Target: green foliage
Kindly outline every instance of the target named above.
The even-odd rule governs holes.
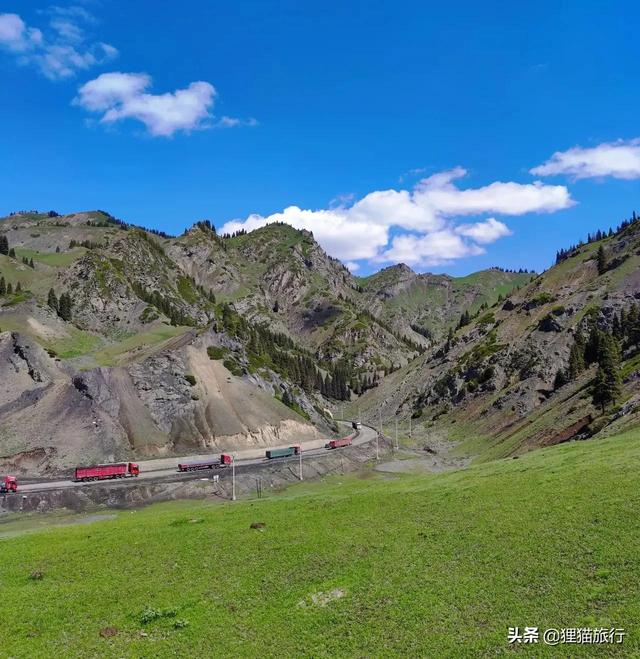
[[[600,245],[597,254],[597,266],[598,274],[601,275],[607,271],[608,267],[608,262],[606,254],[603,245]]]
[[[55,292],[53,288],[49,290],[47,303],[50,308],[52,308],[57,314],[58,312],[58,300],[56,296]]]
[[[234,359],[230,358],[226,358],[223,362],[224,367],[234,375],[239,377],[243,375],[242,369],[239,363]]]
[[[493,312],[488,312],[483,315],[477,320],[477,324],[482,327],[491,324],[495,323],[495,316]]]
[[[196,385],[196,379],[194,375],[190,374],[185,374],[184,378],[188,383],[191,387]]]
[[[599,366],[593,386],[592,395],[593,404],[601,409],[602,413],[604,414],[606,407],[616,402],[619,397],[621,392],[620,373],[620,352],[616,339],[605,333],[600,345]]]
[[[548,292],[544,291],[539,294],[529,301],[526,306],[529,308],[535,308],[552,302],[556,299],[555,296]]]
[[[72,308],[73,304],[69,293],[62,293],[58,301],[58,313],[61,318],[67,322],[71,321],[72,317]]]
[[[153,306],[168,317],[172,325],[177,326],[195,326],[196,322],[176,305],[173,300],[159,291],[147,291],[138,281],[132,281],[131,286],[137,297]]]
[[[7,255],[9,254],[9,245],[7,237],[5,234],[0,234],[0,254]]]
[[[147,306],[143,311],[140,316],[140,320],[142,324],[147,324],[159,319],[159,314],[155,307],[151,306]]]
[[[223,359],[228,354],[229,350],[228,348],[220,346],[208,346],[207,349],[207,354],[211,360],[219,360]]]
[[[192,304],[198,302],[199,297],[195,289],[195,282],[192,278],[185,276],[179,276],[177,282],[177,288],[180,295],[187,303]]]

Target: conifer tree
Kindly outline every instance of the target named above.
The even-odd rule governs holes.
[[[49,291],[48,296],[48,306],[53,309],[57,314],[58,311],[58,300],[55,294],[55,292],[53,288],[52,287]]]
[[[0,277],[0,296],[4,296],[6,293],[6,283],[4,277]]]
[[[598,369],[593,387],[592,396],[593,404],[601,409],[603,415],[608,405],[615,403],[620,394],[620,355],[619,348],[614,338],[607,335],[607,339],[604,343]]]
[[[63,293],[59,299],[58,309],[58,313],[61,318],[66,321],[70,321],[72,316],[72,302],[70,297],[68,293]]]
[[[15,259],[16,257],[15,249],[14,248],[10,248],[8,254],[9,257]]]
[[[579,332],[575,338],[574,344],[572,346],[570,351],[568,373],[570,379],[573,380],[584,370],[585,366],[584,349],[585,351],[584,341],[582,336]]]
[[[601,244],[597,253],[597,264],[598,274],[601,275],[605,273],[608,266],[606,254],[603,246]]]
[[[0,234],[0,254],[8,255],[9,251],[9,247],[8,240],[6,236],[7,235],[2,234],[1,236]]]
[[[15,288],[15,293],[21,293],[22,291],[21,283],[18,281]]]
[[[11,283],[9,282],[7,285],[6,291],[7,295],[12,295],[13,293],[13,287]]]

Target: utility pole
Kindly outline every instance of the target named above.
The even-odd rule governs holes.
[[[409,436],[411,440],[412,438],[412,417],[410,414],[409,421]]]
[[[236,453],[232,454],[232,500],[234,501],[236,500],[235,479],[235,454]]]
[[[302,458],[302,447],[300,444],[299,449],[299,480],[302,481],[303,479]]]
[[[396,415],[395,422],[395,447],[397,451],[399,449],[398,438],[398,422],[397,417]]]

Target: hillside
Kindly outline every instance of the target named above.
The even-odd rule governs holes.
[[[80,519],[53,518],[70,526],[24,534],[34,522],[24,518],[0,526],[4,596],[13,603],[3,611],[0,644],[12,657],[57,656],[145,657],[181,655],[188,646],[190,654],[259,657],[321,655],[347,657],[385,656],[496,656],[527,647],[510,648],[507,641],[508,627],[571,628],[622,628],[626,634],[622,647],[581,645],[579,656],[600,656],[614,652],[633,657],[640,652],[637,554],[640,550],[637,475],[640,465],[640,435],[631,433],[597,442],[583,442],[539,451],[518,460],[505,460],[446,474],[363,480],[341,476],[322,483],[299,485],[271,498],[232,504],[177,502],[119,514],[115,519],[74,526]],[[546,646],[541,642],[528,649],[538,656],[577,656],[575,645]],[[254,521],[266,524],[262,531],[249,528]]]
[[[398,419],[403,433],[407,434],[410,416],[413,438],[427,444],[458,442],[459,453],[487,458],[508,456],[575,437],[605,436],[639,424],[640,389],[637,377],[640,334],[636,331],[637,301],[640,295],[640,223],[634,221],[613,232],[568,251],[557,264],[485,311],[480,311],[446,341],[438,344],[405,367],[389,375],[376,389],[371,390],[357,401],[359,411],[374,420],[380,412],[388,420]],[[613,405],[607,405],[605,414],[592,403],[592,387],[598,371],[598,341],[613,340],[620,352],[620,391]],[[573,349],[580,356],[581,366],[574,369],[570,361]],[[606,262],[601,273],[598,263],[600,250]]]
[[[490,269],[461,278],[416,273],[401,263],[364,278],[355,278],[341,263],[327,255],[310,234],[280,223],[232,236],[219,236],[209,222],[199,222],[177,238],[121,222],[102,210],[68,215],[19,213],[0,221],[0,234],[7,246],[0,253],[0,342],[2,346],[0,406],[0,463],[20,472],[37,473],[67,468],[80,460],[108,460],[269,443],[336,431],[328,409],[364,416],[377,424],[380,417],[392,433],[398,420],[401,433],[422,446],[452,448],[461,456],[502,457],[576,437],[605,436],[638,424],[640,395],[636,377],[640,347],[636,302],[640,292],[640,223],[635,221],[558,254],[558,264],[539,275]],[[623,379],[603,411],[592,403],[592,391],[608,341]],[[572,350],[580,352],[580,368],[569,365]]]
[[[375,384],[384,374],[411,362],[429,342],[410,328],[410,313],[404,314],[405,323],[393,324],[387,307],[371,310],[371,298],[342,264],[326,255],[310,234],[284,225],[271,225],[252,233],[222,237],[205,221],[175,238],[119,221],[102,210],[65,215],[31,212],[14,214],[0,221],[0,232],[8,247],[0,256],[0,326],[2,390],[0,400],[0,463],[20,473],[45,473],[70,467],[78,462],[101,461],[285,441],[335,430],[323,410]],[[473,304],[496,293],[489,285],[476,287],[465,299]],[[427,297],[420,313],[430,315]]]
[[[443,338],[449,328],[455,325],[464,311],[476,312],[483,305],[491,305],[508,294],[515,288],[529,282],[534,274],[509,272],[498,269],[491,269],[456,278],[447,275],[417,274],[403,263],[383,269],[372,276],[359,279],[368,307],[378,316],[393,326],[398,332],[410,334],[414,331],[427,337],[426,345]]]

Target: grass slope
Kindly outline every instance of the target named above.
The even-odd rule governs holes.
[[[10,657],[91,657],[250,656],[481,656],[511,654],[506,642],[507,626],[572,627],[625,627],[625,656],[640,652],[638,577],[640,573],[640,495],[636,484],[640,461],[639,432],[605,440],[573,444],[540,451],[518,459],[476,466],[462,471],[425,477],[407,476],[392,480],[334,479],[327,483],[303,484],[266,500],[213,506],[205,503],[176,502],[120,514],[115,520],[0,539],[4,607],[0,638],[1,651]],[[535,656],[576,656],[575,646],[538,647]],[[602,655],[607,649],[582,645],[580,655]],[[248,528],[256,520],[267,523],[263,532]],[[99,635],[107,627],[116,631],[110,639]],[[44,573],[41,581],[29,578],[35,570]]]

